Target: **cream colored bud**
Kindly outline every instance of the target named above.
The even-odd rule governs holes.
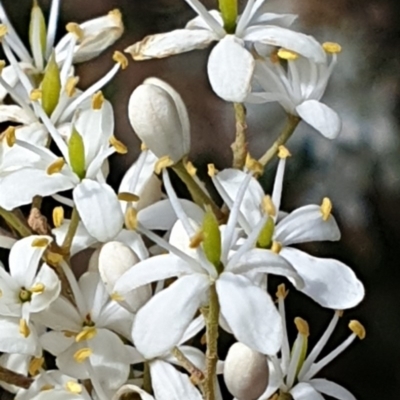
[[[154,154],[158,157],[168,156],[176,163],[189,153],[190,147],[190,127],[188,115],[186,108],[179,94],[168,84],[156,78],[150,78],[145,80],[143,84],[136,88],[132,94],[129,101],[128,111],[130,122],[137,135]]]
[[[255,400],[259,398],[266,389],[269,381],[269,370],[266,356],[263,355],[251,349],[242,343],[238,342],[230,347],[225,361],[224,370],[224,377],[225,383],[229,391],[238,400]]]

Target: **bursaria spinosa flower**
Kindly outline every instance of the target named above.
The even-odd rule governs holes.
[[[128,113],[130,122],[134,130],[138,136],[151,151],[159,158],[169,156],[175,164],[190,152],[190,127],[188,113],[181,97],[171,86],[159,79],[155,78],[149,78],[144,81],[144,83],[136,88],[131,95],[128,107]]]
[[[46,264],[40,265],[41,257],[53,238],[46,236],[31,236],[20,240],[13,246],[10,253],[9,262],[10,273],[6,272],[4,268],[0,265],[0,312],[2,329],[0,331],[0,350],[9,353],[29,354],[36,355],[40,354],[40,348],[34,325],[31,321],[32,315],[44,310],[58,298],[61,288],[61,284],[55,272]]]
[[[325,58],[322,48],[312,37],[288,29],[282,26],[290,25],[296,16],[291,15],[266,13],[264,7],[265,0],[249,0],[243,13],[229,27],[224,24],[223,16],[217,10],[207,11],[199,0],[185,0],[199,16],[187,23],[185,28],[166,33],[158,34],[146,37],[141,41],[127,48],[126,52],[130,53],[135,60],[142,60],[154,58],[161,58],[193,50],[207,47],[213,42],[218,42],[211,52],[208,62],[208,74],[211,85],[216,94],[227,101],[242,102],[251,90],[251,82],[254,70],[255,62],[253,57],[249,50],[253,45],[264,44],[287,48],[313,60],[317,62],[323,62]]]

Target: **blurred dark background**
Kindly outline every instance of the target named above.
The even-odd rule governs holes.
[[[358,308],[346,312],[326,351],[332,349],[348,336],[347,322],[351,319],[359,319],[367,328],[367,338],[361,342],[357,341],[343,354],[318,374],[346,386],[359,400],[398,399],[400,388],[400,156],[399,148],[400,16],[398,0],[337,0],[333,2],[318,0],[273,0],[269,2],[271,12],[293,12],[300,15],[294,27],[315,36],[320,41],[338,41],[344,47],[324,101],[337,110],[343,119],[343,131],[336,141],[330,142],[303,125],[287,145],[294,156],[290,159],[284,190],[283,207],[288,211],[303,204],[320,203],[323,196],[330,196],[335,208],[334,212],[342,230],[342,240],[338,243],[307,246],[307,250],[316,255],[338,258],[352,267],[366,287],[367,298]],[[116,120],[116,135],[129,146],[129,154],[112,158],[110,181],[116,188],[124,172],[136,158],[139,151],[139,143],[129,124],[126,111],[129,95],[146,77],[157,76],[172,84],[181,94],[189,110],[192,128],[192,159],[204,176],[207,162],[214,162],[218,168],[229,167],[231,160],[230,144],[235,133],[232,106],[217,99],[210,89],[205,71],[209,49],[155,61],[131,62],[127,70],[121,72],[105,92],[114,105]],[[77,67],[81,87],[86,87],[103,75],[112,65],[111,55],[115,49],[121,50],[148,34],[167,31],[183,26],[194,14],[183,0],[65,0],[62,5],[58,36],[62,36],[66,22],[81,22],[106,13],[113,8],[119,8],[122,12],[126,29],[125,34],[113,47],[94,60]],[[248,109],[249,147],[254,157],[260,156],[277,135],[284,121],[284,114],[279,106],[252,106]],[[288,298],[289,318],[299,315],[309,321],[311,330],[311,344],[317,340],[331,317],[331,312],[322,310],[304,296],[291,293]],[[17,30],[26,42],[31,1],[2,0]],[[270,189],[275,166],[271,163],[263,179],[266,189]],[[206,0],[205,5],[210,8],[216,8],[217,0]],[[47,14],[50,2],[43,0],[39,3]]]

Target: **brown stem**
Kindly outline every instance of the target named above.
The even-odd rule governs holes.
[[[235,116],[236,124],[236,133],[235,140],[232,144],[231,147],[233,154],[233,168],[239,169],[243,169],[246,161],[247,151],[247,147],[246,136],[247,132],[246,113],[246,109],[242,103],[234,103]]]
[[[1,366],[0,367],[0,380],[6,383],[17,386],[24,389],[28,389],[34,380],[31,378],[15,372]]]
[[[193,364],[182,352],[178,347],[174,347],[171,352],[174,356],[179,362],[182,367],[190,374],[191,381],[196,385],[201,383],[204,379],[204,373]]]

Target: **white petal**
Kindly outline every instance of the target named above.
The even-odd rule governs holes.
[[[301,118],[324,136],[329,139],[335,139],[339,134],[341,130],[342,125],[341,120],[337,113],[329,107],[322,103],[316,100],[307,100],[296,107],[296,111]]]
[[[179,372],[170,364],[161,360],[155,360],[150,363],[150,367],[153,389],[157,400],[185,399],[186,400],[202,400],[200,393],[193,385],[190,381],[189,376]]]
[[[290,248],[285,248],[281,250],[280,255],[290,262],[304,281],[305,285],[302,291],[322,306],[337,310],[342,310],[354,307],[361,302],[364,297],[364,288],[361,282],[357,278],[353,271],[346,265],[334,259],[325,259],[313,257],[299,250]]]
[[[333,216],[331,216],[325,221],[323,220],[320,206],[314,205],[309,205],[297,209],[291,213],[277,224],[274,233],[274,240],[278,241],[284,246],[299,243],[304,243],[314,241],[323,241],[327,240],[332,241],[336,241],[340,239],[340,232],[337,223]]]
[[[351,394],[348,390],[341,386],[331,381],[324,379],[313,379],[308,382],[313,386],[313,388],[317,391],[339,400],[356,400],[355,396]]]
[[[290,394],[291,394],[294,400],[325,400],[323,396],[316,391],[310,384],[306,383],[300,382],[295,387],[290,390]]]
[[[254,58],[244,47],[243,43],[233,35],[227,35],[216,45],[209,56],[208,65],[208,74],[211,85],[214,91],[218,96],[227,101],[240,103],[244,101],[251,89],[251,80],[253,75],[255,64]]]
[[[124,218],[116,195],[112,188],[107,184],[102,184],[91,180],[85,179],[73,190],[73,198],[82,221],[91,236],[102,242],[110,241],[119,233],[122,228]]]
[[[43,349],[55,356],[59,355],[65,351],[75,342],[75,338],[72,336],[67,336],[62,332],[55,331],[51,331],[41,335],[40,340]]]
[[[196,30],[186,29],[182,29],[164,33],[158,34],[145,37],[142,41],[138,42],[128,48],[124,51],[131,54],[134,60],[144,60],[154,58],[162,58],[181,53],[191,51],[197,49],[202,49],[208,47],[213,41],[218,40],[218,36],[212,31],[200,29]]]
[[[148,258],[149,253],[140,234],[132,230],[122,229],[119,234],[115,238],[115,240],[123,243],[132,249],[137,255],[141,260]]]
[[[180,278],[170,286],[157,294],[142,308],[139,311],[136,317],[132,333],[135,346],[145,358],[150,359],[161,355],[170,350],[179,343],[182,336],[192,320],[195,313],[204,302],[207,291],[210,283],[204,275],[196,274]]]
[[[154,400],[154,397],[150,395],[139,387],[135,385],[129,384],[121,387],[115,394],[112,398],[112,400],[120,400],[121,396],[125,394],[131,393],[135,393],[139,394],[141,400]]]
[[[274,354],[280,349],[282,338],[282,326],[280,316],[273,302],[268,294],[258,287],[252,284],[247,278],[227,272],[224,272],[216,282],[216,286],[221,308],[221,313],[226,320],[236,338],[251,348],[263,354]]]
[[[0,356],[0,364],[1,366],[13,371],[24,375],[28,375],[28,369],[31,357],[26,355],[16,354],[4,354]],[[11,385],[1,381],[0,386],[11,393],[16,394],[20,388],[14,385]]]
[[[22,108],[16,105],[0,105],[0,123],[7,122],[12,122],[24,124],[29,124],[33,122],[31,116]]]

